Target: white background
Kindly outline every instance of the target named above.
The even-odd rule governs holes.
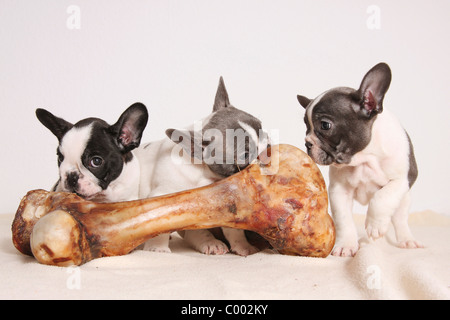
[[[232,104],[260,118],[266,129],[279,129],[280,142],[296,145],[304,150],[305,126],[303,122],[303,111],[296,99],[297,93],[313,97],[332,87],[343,86],[358,87],[363,76],[372,66],[381,61],[389,63],[393,72],[393,80],[383,105],[398,116],[413,140],[419,167],[419,178],[413,189],[413,212],[429,209],[450,215],[448,187],[449,132],[450,24],[450,0],[418,1],[363,1],[237,0],[218,1],[214,0],[84,1],[12,1],[0,0],[0,58],[1,158],[0,213],[14,213],[20,200],[28,190],[39,188],[49,189],[57,179],[56,149],[58,140],[34,118],[36,107],[45,108],[73,123],[88,116],[97,116],[113,124],[125,108],[137,101],[145,103],[149,109],[150,119],[143,141],[162,139],[165,128],[186,126],[210,114],[220,74],[224,77]],[[80,29],[69,29],[66,24],[72,15],[66,11],[71,4],[80,7]],[[380,8],[380,29],[369,29],[366,22],[371,19],[370,4]],[[325,177],[328,169],[322,168]]]

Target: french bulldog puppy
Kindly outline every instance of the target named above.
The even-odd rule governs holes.
[[[88,200],[99,202],[112,202],[138,199],[139,193],[140,171],[139,161],[132,151],[139,146],[142,135],[148,120],[148,113],[146,107],[140,103],[135,103],[126,110],[114,125],[110,125],[103,120],[96,118],[88,118],[73,124],[55,116],[51,113],[43,109],[36,109],[37,119],[58,138],[59,144],[57,150],[59,173],[59,179],[52,191],[61,191],[75,193]]]
[[[140,198],[152,197],[207,185],[231,175],[244,168],[257,157],[258,153],[267,147],[267,137],[262,129],[261,121],[249,114],[234,107],[230,103],[223,79],[221,76],[216,95],[212,114],[186,129],[166,129],[167,138],[144,145],[137,151],[141,164],[141,174]],[[225,254],[229,249],[225,243],[215,238],[209,230],[195,230],[181,233],[186,241],[197,251],[207,254]],[[257,252],[257,248],[248,243],[243,230],[222,228],[225,237],[229,243],[231,251],[239,255],[245,256]],[[169,234],[164,234],[145,242],[144,250],[170,252],[169,246]]]
[[[407,222],[410,203],[410,190],[418,175],[418,171],[411,140],[395,116],[383,108],[383,100],[391,81],[391,70],[387,64],[379,63],[365,75],[358,90],[346,87],[333,88],[312,99],[297,95],[298,101],[306,109],[304,120],[307,128],[306,135],[306,149],[313,160],[320,165],[330,165],[329,174],[330,183],[329,188],[330,205],[336,228],[337,238],[332,254],[338,256],[354,256],[359,248],[357,233],[352,217],[353,200],[356,200],[364,205],[369,204],[365,225],[368,236],[373,239],[383,237],[392,221],[400,248],[422,248],[422,244],[413,238]]]

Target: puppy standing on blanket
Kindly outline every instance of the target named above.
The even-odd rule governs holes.
[[[73,192],[88,200],[100,202],[113,202],[133,200],[137,199],[139,195],[140,167],[138,159],[133,153],[133,149],[139,146],[142,135],[148,120],[148,113],[146,107],[140,103],[135,103],[126,110],[115,124],[111,126],[101,119],[95,118],[88,118],[72,124],[43,109],[36,109],[36,115],[40,122],[50,130],[59,139],[59,145],[57,149],[59,172],[60,178],[53,188],[53,191]]]
[[[387,231],[391,220],[394,226],[399,247],[406,248],[418,248],[423,246],[413,238],[407,222],[410,199],[410,189],[417,178],[418,172],[411,140],[396,118],[390,113],[383,109],[383,98],[390,85],[391,79],[391,70],[387,64],[381,63],[371,69],[365,76],[358,90],[342,87],[329,90],[312,100],[302,96],[297,96],[299,102],[306,110],[304,120],[307,126],[306,147],[309,155],[320,165],[330,165],[329,176],[330,180],[329,193],[331,208],[336,227],[337,239],[332,254],[339,256],[354,256],[359,248],[357,233],[352,217],[353,199],[364,205],[369,204],[365,225],[368,236],[373,239],[381,238]]]
[[[142,167],[140,198],[152,197],[207,185],[231,175],[244,168],[258,156],[258,150],[264,150],[267,143],[262,130],[261,121],[251,115],[232,106],[222,78],[220,78],[212,113],[200,123],[189,128],[180,130],[172,129],[166,130],[167,138],[144,145],[137,151]],[[197,251],[207,254],[223,254],[228,252],[228,245],[215,238],[209,230],[184,231],[184,239]],[[240,255],[244,256],[257,252],[257,248],[248,243],[243,230],[227,228],[222,228],[225,237],[229,243],[231,251]],[[164,234],[147,241],[144,246],[144,250],[170,252],[169,245],[169,234]]]

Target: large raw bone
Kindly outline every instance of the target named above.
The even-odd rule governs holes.
[[[40,263],[61,266],[80,265],[98,257],[125,255],[147,240],[162,233],[190,229],[201,229],[221,226],[249,230],[258,233],[282,254],[322,257],[326,257],[334,247],[335,235],[334,224],[327,211],[328,203],[326,188],[322,175],[316,165],[303,151],[288,145],[278,145],[268,149],[265,157],[260,156],[257,161],[238,173],[208,186],[158,197],[135,201],[112,203],[96,203],[85,200],[73,194],[39,190],[31,191],[22,199],[12,226],[13,243],[20,252],[34,256]]]

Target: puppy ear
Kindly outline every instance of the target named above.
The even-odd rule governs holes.
[[[230,106],[230,103],[227,91],[224,82],[223,77],[220,77],[218,88],[216,93],[215,100],[213,108],[213,112],[217,111],[223,108]]]
[[[200,139],[196,138],[194,131],[186,130],[172,129],[172,128],[165,131],[166,135],[174,142],[181,145],[183,149],[191,158],[202,159],[203,147],[201,137]]]
[[[297,94],[297,99],[300,104],[306,109],[306,107],[310,104],[311,100],[304,96],[298,95]]]
[[[144,104],[140,103],[135,103],[128,108],[124,112],[119,119],[114,125],[109,128],[110,132],[114,135],[119,146],[123,153],[126,153],[130,151],[139,146],[142,136],[144,130],[147,124],[148,120],[148,113],[147,109]]]
[[[74,125],[70,123],[61,118],[55,116],[47,110],[38,108],[36,111],[36,115],[39,121],[53,133],[58,139],[60,141],[67,131],[69,131]]]
[[[386,93],[390,85],[392,75],[389,66],[385,63],[380,63],[375,66],[367,73],[363,79],[357,94],[363,113],[367,116],[370,117],[383,111],[383,100]]]

